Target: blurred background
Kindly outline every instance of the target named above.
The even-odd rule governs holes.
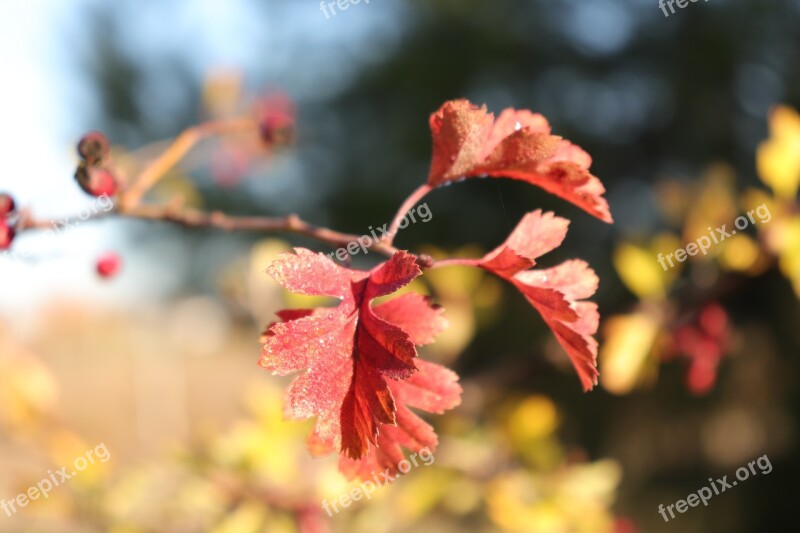
[[[92,128],[107,133],[121,178],[130,180],[182,130],[201,121],[249,114],[285,94],[298,110],[295,143],[273,148],[237,138],[205,141],[152,191],[147,201],[164,202],[179,196],[189,205],[236,214],[275,216],[294,212],[313,223],[360,235],[391,220],[398,204],[427,177],[431,149],[428,118],[444,101],[465,97],[496,112],[511,106],[545,114],[555,131],[587,150],[594,158],[592,170],[605,184],[615,224],[609,226],[539,189],[506,180],[472,180],[436,191],[426,198],[434,219],[405,229],[395,243],[418,253],[478,255],[497,246],[525,213],[542,207],[572,220],[565,245],[542,259],[545,267],[576,256],[587,260],[599,275],[601,387],[585,395],[564,353],[535,311],[511,287],[473,270],[432,271],[419,286],[445,307],[452,327],[421,354],[457,370],[465,390],[461,407],[429,419],[441,438],[435,461],[329,519],[319,504],[349,490],[333,459],[311,460],[303,442],[310,426],[281,420],[281,394],[288,383],[257,368],[259,334],[280,308],[309,305],[309,299],[284,293],[263,271],[278,253],[298,244],[330,254],[326,246],[298,237],[181,229],[167,224],[106,219],[53,232],[23,232],[0,260],[0,497],[9,500],[102,442],[112,456],[10,517],[0,511],[1,531],[344,531],[743,532],[787,530],[793,516],[798,457],[800,307],[800,217],[797,202],[800,160],[800,0],[714,0],[692,3],[666,18],[655,0],[447,0],[362,2],[332,15],[313,0],[61,0],[0,2],[0,188],[40,219],[57,221],[95,205],[75,184],[76,142]],[[757,475],[666,524],[657,510],[766,454],[774,471]],[[772,216],[667,272],[655,260],[762,204]],[[96,275],[95,262],[109,250],[122,256],[122,270],[110,280]],[[355,267],[375,265],[374,254],[354,258]]]

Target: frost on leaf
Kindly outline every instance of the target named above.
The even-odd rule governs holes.
[[[603,221],[611,223],[612,219],[607,202],[602,196],[605,190],[599,179],[590,173],[591,157],[579,147],[560,137],[550,134],[550,127],[544,116],[523,110],[505,109],[497,119],[483,107],[478,107],[465,100],[446,102],[430,119],[433,141],[433,155],[428,184],[435,187],[463,178],[484,176],[517,179],[537,186],[570,202]]]
[[[514,285],[540,314],[570,358],[586,391],[591,390],[597,383],[598,372],[596,367],[597,343],[593,336],[597,332],[599,317],[596,304],[582,301],[592,296],[597,290],[598,278],[592,269],[582,260],[570,260],[550,269],[528,269],[536,263],[536,259],[558,247],[565,238],[569,221],[538,210],[525,216],[520,222],[503,245],[486,255],[480,262],[481,267],[505,279]]]
[[[297,248],[295,254],[285,253],[267,269],[277,282],[290,291],[308,295],[329,295],[342,300],[336,308],[284,311],[279,314],[282,321],[271,325],[262,339],[264,343],[260,365],[278,376],[305,371],[293,381],[288,392],[285,410],[288,419],[317,418],[308,442],[312,454],[323,455],[337,450],[354,461],[365,457],[371,448],[386,440],[388,429],[415,431],[424,425],[404,405],[417,405],[403,396],[406,384],[426,383],[418,364],[415,344],[428,343],[444,324],[439,310],[430,306],[426,300],[415,295],[405,295],[372,308],[372,299],[393,293],[421,274],[413,256],[401,251],[368,273],[340,267],[322,255]]]

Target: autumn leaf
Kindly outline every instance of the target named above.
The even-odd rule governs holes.
[[[460,404],[462,388],[458,385],[458,375],[444,367],[427,361],[418,360],[420,371],[405,381],[389,380],[389,387],[393,394],[398,405],[396,426],[383,425],[375,446],[362,458],[357,461],[341,455],[339,462],[339,469],[350,478],[370,479],[375,473],[387,471],[391,475],[398,474],[398,466],[404,459],[403,448],[416,452],[426,449],[433,454],[438,444],[438,438],[432,427],[411,411],[409,407],[420,409],[431,413],[440,414]]]
[[[505,109],[497,119],[483,107],[478,107],[465,100],[446,102],[430,119],[433,141],[433,154],[428,184],[437,187],[464,178],[487,176],[517,179],[537,186],[570,202],[603,221],[611,223],[612,219],[607,202],[602,196],[605,190],[600,180],[589,172],[591,157],[579,147],[560,137],[550,134],[550,127],[544,116],[523,110]]]
[[[264,344],[260,365],[278,375],[288,375],[303,371],[290,386],[285,412],[288,418],[301,419],[316,417],[316,423],[309,440],[309,449],[318,456],[337,450],[354,460],[361,458],[378,443],[379,425],[393,426],[409,419],[404,406],[398,409],[393,392],[387,380],[398,382],[409,379],[418,370],[415,344],[428,343],[441,324],[439,314],[424,301],[405,296],[372,308],[372,299],[391,294],[421,274],[414,257],[402,251],[369,272],[358,271],[340,267],[324,256],[304,249],[296,249],[294,254],[284,254],[267,270],[279,284],[290,291],[308,295],[325,295],[340,298],[338,307],[284,312],[279,315],[283,321],[270,326],[263,338]]]
[[[596,367],[597,343],[593,336],[597,332],[599,317],[596,304],[582,301],[592,296],[597,290],[598,278],[592,269],[582,260],[570,260],[550,269],[530,269],[539,257],[558,247],[565,238],[569,221],[538,210],[525,216],[520,222],[503,245],[486,255],[477,265],[492,272],[513,284],[540,314],[570,358],[586,391],[590,390],[597,384],[598,372]]]
[[[405,381],[389,380],[389,387],[398,406],[396,426],[382,425],[376,445],[359,461],[341,455],[339,462],[339,469],[350,478],[371,479],[377,472],[387,472],[391,477],[398,474],[398,466],[404,459],[403,448],[416,452],[426,449],[433,454],[438,443],[438,439],[432,427],[411,411],[409,407],[439,414],[458,405],[461,399],[462,388],[457,384],[458,376],[442,366],[422,360],[417,360],[419,371]],[[441,315],[441,309],[431,306],[426,298],[415,294],[407,294],[374,307],[374,311],[380,317],[399,326],[408,333],[415,344],[422,345],[431,343],[436,335],[447,327],[447,322]]]

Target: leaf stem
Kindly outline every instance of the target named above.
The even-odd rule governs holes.
[[[433,263],[428,269],[440,268],[454,266],[463,266],[476,267],[480,265],[481,259],[475,258],[476,259],[464,258],[450,258],[452,259],[447,259],[433,262]]]
[[[390,246],[392,245],[400,224],[405,215],[423,198],[430,192],[432,191],[432,187],[426,183],[417,189],[403,202],[390,225],[387,235],[382,242]]]

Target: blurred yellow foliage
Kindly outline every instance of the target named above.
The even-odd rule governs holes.
[[[216,118],[230,116],[235,114],[242,99],[242,93],[243,77],[241,72],[232,69],[211,71],[207,76],[202,89],[202,106],[211,118]]]
[[[777,197],[786,200],[792,200],[796,198],[800,181],[800,113],[786,106],[777,106],[771,113],[769,118],[770,130],[770,138],[759,146],[757,154],[757,165],[759,174],[764,183],[772,189]]]
[[[0,427],[12,433],[29,433],[39,428],[44,419],[52,413],[58,394],[57,385],[49,370],[15,341],[4,325],[0,323]]]
[[[681,271],[682,263],[676,263],[674,268],[664,269],[658,261],[659,254],[666,255],[675,251],[681,244],[679,238],[673,234],[663,233],[654,237],[647,248],[630,243],[620,243],[614,251],[613,260],[614,266],[620,278],[629,290],[642,300],[660,300],[664,299],[669,288]]]
[[[505,531],[514,532],[559,533],[611,533],[614,528],[614,518],[608,509],[614,499],[615,491],[621,477],[620,467],[613,461],[607,460],[588,464],[568,465],[555,472],[543,475],[522,471],[510,472],[499,477],[492,482],[487,490],[487,503],[491,519]]]
[[[725,240],[725,245],[719,257],[720,266],[729,270],[743,272],[751,272],[757,265],[761,256],[758,243],[750,237],[744,234],[737,234]]]
[[[653,355],[653,348],[661,328],[660,320],[643,311],[627,315],[619,315],[608,318],[603,325],[603,336],[604,340],[599,353],[600,366],[602,370],[600,378],[601,384],[609,392],[622,395],[631,391],[641,380]]]
[[[691,191],[692,197],[684,224],[683,237],[685,243],[695,242],[699,238],[706,235],[715,228],[725,225],[730,226],[738,214],[737,210],[736,181],[734,170],[730,165],[719,163],[709,167],[703,175],[698,190]],[[720,252],[720,248],[716,246],[709,250],[709,255],[713,256]]]
[[[794,216],[777,224],[772,241],[772,245],[779,254],[779,266],[783,274],[789,279],[793,286],[796,295],[800,298],[800,216]]]
[[[557,427],[559,422],[559,416],[555,404],[547,397],[539,395],[534,395],[522,401],[512,413],[508,425],[513,440],[521,442],[542,438],[551,435]]]

